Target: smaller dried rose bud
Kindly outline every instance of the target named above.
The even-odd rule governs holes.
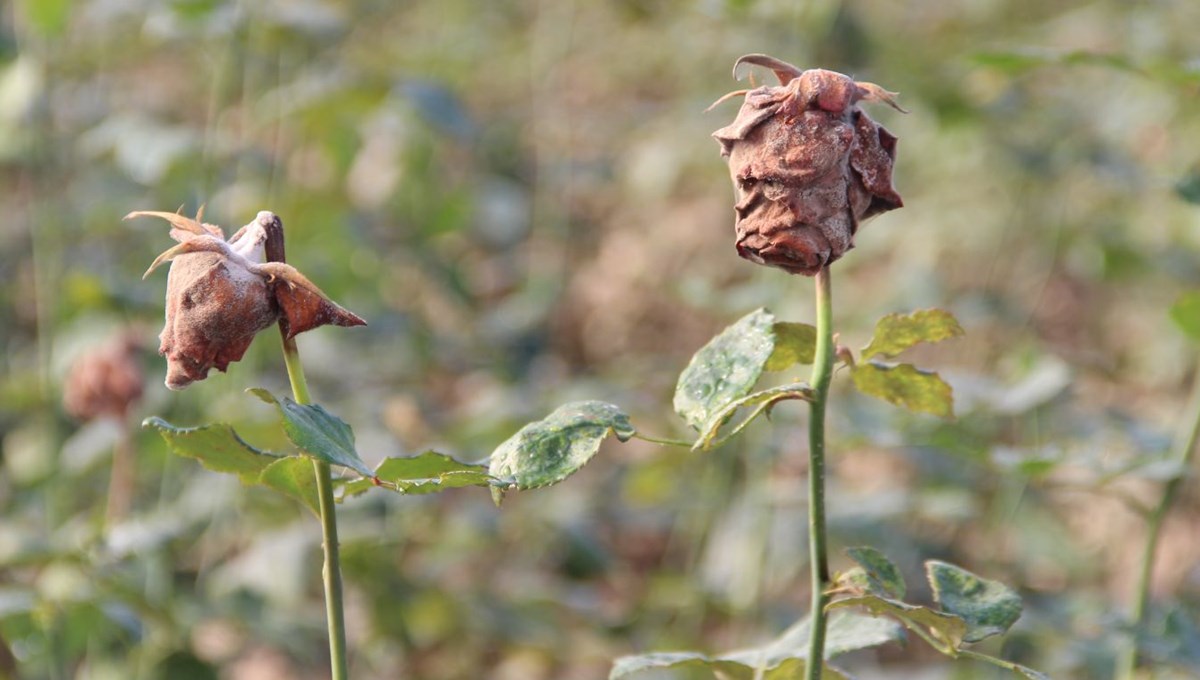
[[[202,210],[194,220],[175,213],[136,210],[125,217],[153,216],[167,220],[172,226],[170,236],[181,243],[158,256],[143,278],[164,262],[171,261],[166,294],[166,322],[160,337],[159,353],[168,359],[167,388],[177,390],[205,378],[212,367],[224,372],[230,363],[240,360],[258,332],[280,322],[288,338],[321,325],[362,326],[366,321],[333,302],[299,271],[284,263],[283,224],[276,215],[264,210],[226,242],[222,228],[201,222]]]
[[[736,211],[737,250],[742,257],[794,273],[813,275],[851,249],[860,221],[903,204],[891,183],[896,139],[858,107],[860,100],[884,101],[898,109],[891,93],[871,83],[858,83],[843,74],[820,69],[804,70],[765,55],[748,55],[738,59],[733,70],[745,62],[773,69],[781,85],[731,93],[717,101],[744,94],[744,102],[734,122],[713,133],[728,161],[737,196]]]
[[[64,382],[63,403],[65,411],[76,419],[86,422],[104,416],[124,419],[143,393],[143,373],[138,357],[139,343],[132,331],[120,334],[103,345],[79,357],[71,366]]]

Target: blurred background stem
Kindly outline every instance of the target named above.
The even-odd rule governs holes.
[[[1176,437],[1175,447],[1169,459],[1176,464],[1171,477],[1164,486],[1159,502],[1147,516],[1147,527],[1130,619],[1130,637],[1118,660],[1116,677],[1122,680],[1133,680],[1137,669],[1139,640],[1148,613],[1155,560],[1164,522],[1174,503],[1188,474],[1188,470],[1200,433],[1200,372],[1194,377],[1192,394],[1187,412],[1191,416],[1186,426]]]
[[[323,538],[324,562],[323,573],[331,664],[331,680],[347,680],[348,674],[344,613],[335,502],[333,494],[331,469],[328,463],[314,459],[313,463],[316,476]],[[280,325],[285,362],[295,401],[300,404],[310,404],[311,400],[295,340],[289,337]]]
[[[824,496],[825,470],[825,410],[833,364],[832,331],[831,327],[832,305],[830,268],[826,266],[815,276],[817,334],[811,383],[815,394],[810,403],[809,446],[810,459],[809,474],[809,537],[812,597],[810,639],[807,673],[808,680],[818,680],[822,677],[826,626],[825,607],[828,599],[825,590],[829,577],[827,553]]]

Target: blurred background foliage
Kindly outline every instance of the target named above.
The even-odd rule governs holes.
[[[811,321],[811,282],[741,262],[733,252],[730,180],[709,133],[732,118],[736,104],[703,110],[737,84],[728,71],[739,54],[763,51],[800,65],[829,67],[898,91],[910,114],[872,110],[901,140],[896,180],[908,207],[875,220],[835,270],[835,322],[843,344],[860,347],[880,314],[940,305],[957,313],[968,333],[919,357],[956,386],[957,420],[912,416],[854,394],[836,379],[832,410],[831,531],[835,546],[875,544],[919,581],[921,559],[943,558],[1020,587],[1027,611],[1008,638],[988,649],[1063,678],[1108,678],[1135,574],[1145,523],[1127,506],[1156,499],[1172,431],[1182,424],[1197,352],[1165,314],[1180,292],[1200,286],[1197,171],[1200,160],[1200,4],[1186,0],[1107,1],[553,0],[388,2],[381,0],[27,0],[0,6],[0,435],[0,675],[27,678],[322,678],[326,667],[317,525],[298,505],[168,456],[162,440],[135,427],[152,413],[182,424],[231,421],[256,445],[283,447],[272,410],[242,392],[247,386],[287,389],[277,341],[267,333],[238,365],[181,393],[168,393],[156,349],[165,275],[139,275],[170,242],[160,223],[119,219],[133,209],[196,210],[231,230],[269,208],[286,223],[289,261],[371,325],[364,329],[322,329],[299,338],[316,398],[353,425],[367,462],[432,448],[478,460],[521,425],[571,398],[600,398],[623,405],[643,432],[682,436],[669,394],[688,357],[720,328],[762,304],[784,319]],[[722,650],[765,641],[806,609],[803,410],[787,405],[736,444],[703,456],[636,442],[609,445],[579,476],[549,491],[514,494],[499,511],[479,489],[411,499],[376,493],[346,503],[341,514],[354,676],[366,678],[602,679],[615,655],[659,649]],[[1164,530],[1146,646],[1158,679],[1200,674],[1200,498],[1188,486]],[[78,422],[62,408],[63,386],[75,362],[126,331],[140,339],[145,394],[121,417]],[[980,678],[993,670],[938,658],[914,644],[850,657],[861,678]],[[105,511],[114,447],[137,461],[123,504]]]

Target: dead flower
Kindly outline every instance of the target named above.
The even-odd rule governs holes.
[[[171,224],[170,236],[180,244],[159,255],[142,278],[146,277],[164,262],[171,261],[166,294],[166,322],[160,337],[159,353],[168,359],[167,387],[176,391],[205,378],[212,367],[224,372],[230,363],[240,360],[257,333],[279,322],[288,338],[321,325],[358,326],[367,322],[333,302],[299,271],[284,262],[283,226],[277,215],[264,210],[226,242],[222,228],[202,222],[202,208],[194,220],[173,212],[133,211],[125,219],[144,216],[160,217]]]
[[[746,259],[805,275],[813,275],[848,251],[862,220],[903,205],[891,182],[897,139],[859,108],[859,101],[881,101],[899,109],[892,93],[870,83],[858,83],[843,74],[820,69],[803,70],[769,56],[755,54],[741,57],[734,65],[753,64],[773,69],[781,85],[733,92],[717,101],[744,95],[744,102],[734,122],[713,133],[728,161],[737,196],[735,208],[738,253]]]

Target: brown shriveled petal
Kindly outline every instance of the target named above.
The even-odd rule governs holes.
[[[737,61],[772,68],[782,85],[748,90],[735,121],[713,133],[728,160],[736,194],[736,243],[739,254],[754,262],[779,267],[791,273],[813,275],[851,249],[860,222],[871,216],[903,205],[891,182],[896,139],[858,107],[861,100],[881,101],[895,106],[894,94],[870,83],[857,83],[843,74],[820,69],[802,70],[766,55],[748,55]]]
[[[280,322],[286,337],[291,338],[298,334],[317,327],[330,324],[346,327],[366,325],[365,320],[331,301],[319,288],[292,266],[280,262],[269,262],[256,266],[254,270],[266,276],[271,286],[281,314]]]
[[[180,390],[192,382],[204,379],[212,367],[225,372],[230,363],[240,360],[258,332],[275,324],[279,317],[274,298],[265,279],[219,252],[192,252],[173,261],[168,276],[165,325],[160,337],[160,353],[168,360],[167,387]]]

